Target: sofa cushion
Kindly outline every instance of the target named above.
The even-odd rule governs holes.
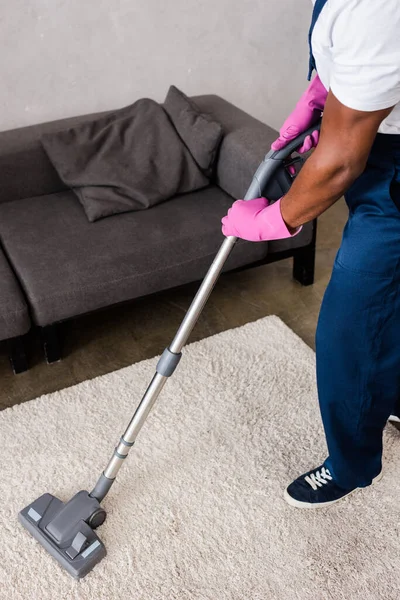
[[[0,340],[2,340],[18,336],[23,335],[30,329],[30,319],[27,306],[20,287],[7,259],[2,250],[0,248]]]
[[[220,221],[234,199],[216,187],[210,187],[204,190],[180,196],[148,210],[117,215],[91,224],[87,220],[75,195],[69,191],[0,205],[0,238],[23,285],[30,304],[34,321],[42,326],[113,304],[200,279],[205,275],[223,239]],[[230,257],[225,268],[230,269],[262,259],[267,254],[267,243],[256,244],[240,241]]]
[[[40,141],[42,134],[58,131],[98,117],[104,116],[107,112],[92,115],[84,115],[0,132],[0,203],[62,191],[69,188],[61,180],[57,172],[51,163]]]
[[[213,171],[213,168],[217,153],[223,134],[223,128],[219,123],[208,115],[201,112],[197,105],[182,92],[174,86],[171,86],[163,105],[166,111],[170,117],[178,133],[201,169],[210,177]]]
[[[125,212],[146,209],[181,193],[187,193],[207,186],[209,181],[197,164],[162,107],[155,101],[148,99],[140,99],[131,106],[96,120],[90,121],[69,129],[44,135],[42,139],[43,146],[64,183],[73,189],[81,202],[90,221]]]

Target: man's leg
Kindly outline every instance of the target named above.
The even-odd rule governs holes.
[[[317,368],[317,381],[320,406],[328,447],[329,457],[325,464],[339,486],[348,489],[367,486],[381,472],[382,432],[389,416],[394,410],[400,390],[400,299],[398,291],[399,284],[391,279],[353,272],[336,262],[330,283],[327,289],[321,309],[316,336]]]
[[[366,487],[380,474],[382,454],[382,432],[389,416],[395,409],[400,392],[400,211],[393,199],[393,183],[396,171],[392,150],[385,138],[379,138],[376,143],[364,173],[353,185],[346,196],[349,212],[349,218],[343,233],[342,243],[335,261],[331,279],[323,298],[316,336],[317,380],[321,413],[326,435],[329,457],[321,466],[299,477],[285,490],[285,498],[292,505],[304,507],[326,506],[341,499],[359,487]]]
[[[342,499],[360,487],[367,486],[380,476],[382,465],[382,433],[389,416],[393,411],[400,393],[400,282],[396,283],[391,279],[379,278],[349,271],[336,261],[321,307],[316,336],[317,382],[320,407],[329,453],[328,459],[320,466],[296,479],[285,491],[285,499],[293,506],[308,508],[327,506]]]

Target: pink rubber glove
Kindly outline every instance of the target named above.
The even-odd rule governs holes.
[[[227,215],[222,220],[222,231],[225,236],[235,236],[250,241],[258,242],[261,241],[269,241],[293,237],[301,231],[302,227],[299,227],[292,235],[289,231],[282,217],[280,207],[281,200],[276,201],[274,204],[270,205],[268,200],[264,197],[246,201],[242,200],[236,201],[229,210]]]
[[[328,93],[317,74],[298,102],[294,110],[286,120],[280,130],[280,136],[270,147],[276,151],[282,149],[291,141],[297,137],[318,121],[324,108]],[[317,145],[319,140],[319,132],[315,131],[310,135],[306,137],[302,146],[297,152],[302,153],[307,152]]]

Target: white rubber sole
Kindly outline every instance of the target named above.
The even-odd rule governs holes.
[[[284,499],[290,506],[298,508],[309,509],[315,509],[328,507],[348,497],[356,491],[365,488],[356,488],[338,499],[333,501],[321,503],[312,503],[302,502],[295,499],[290,496],[285,488],[284,495]],[[379,475],[374,478],[371,485],[378,483],[381,479],[383,475],[383,470]]]
[[[400,418],[394,415],[390,415],[389,419],[388,420],[389,422],[396,423],[400,423]]]

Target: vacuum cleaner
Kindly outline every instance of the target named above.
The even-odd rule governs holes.
[[[226,237],[200,287],[170,346],[166,348],[157,364],[155,373],[127,428],[118,443],[106,468],[100,476],[92,491],[80,491],[65,503],[49,493],[43,495],[30,504],[19,513],[19,521],[33,536],[58,562],[69,574],[78,579],[89,573],[106,555],[105,547],[95,530],[106,520],[106,512],[101,504],[113,484],[120,469],[168,378],[172,376],[180,361],[183,349],[201,313],[237,240],[237,237]],[[290,157],[301,146],[307,136],[320,127],[318,123],[279,151],[270,151],[258,168],[244,199],[248,200],[263,196],[268,197],[272,202],[277,200],[289,190],[295,176],[289,173],[288,167],[297,163],[296,173],[306,159],[301,156]]]

